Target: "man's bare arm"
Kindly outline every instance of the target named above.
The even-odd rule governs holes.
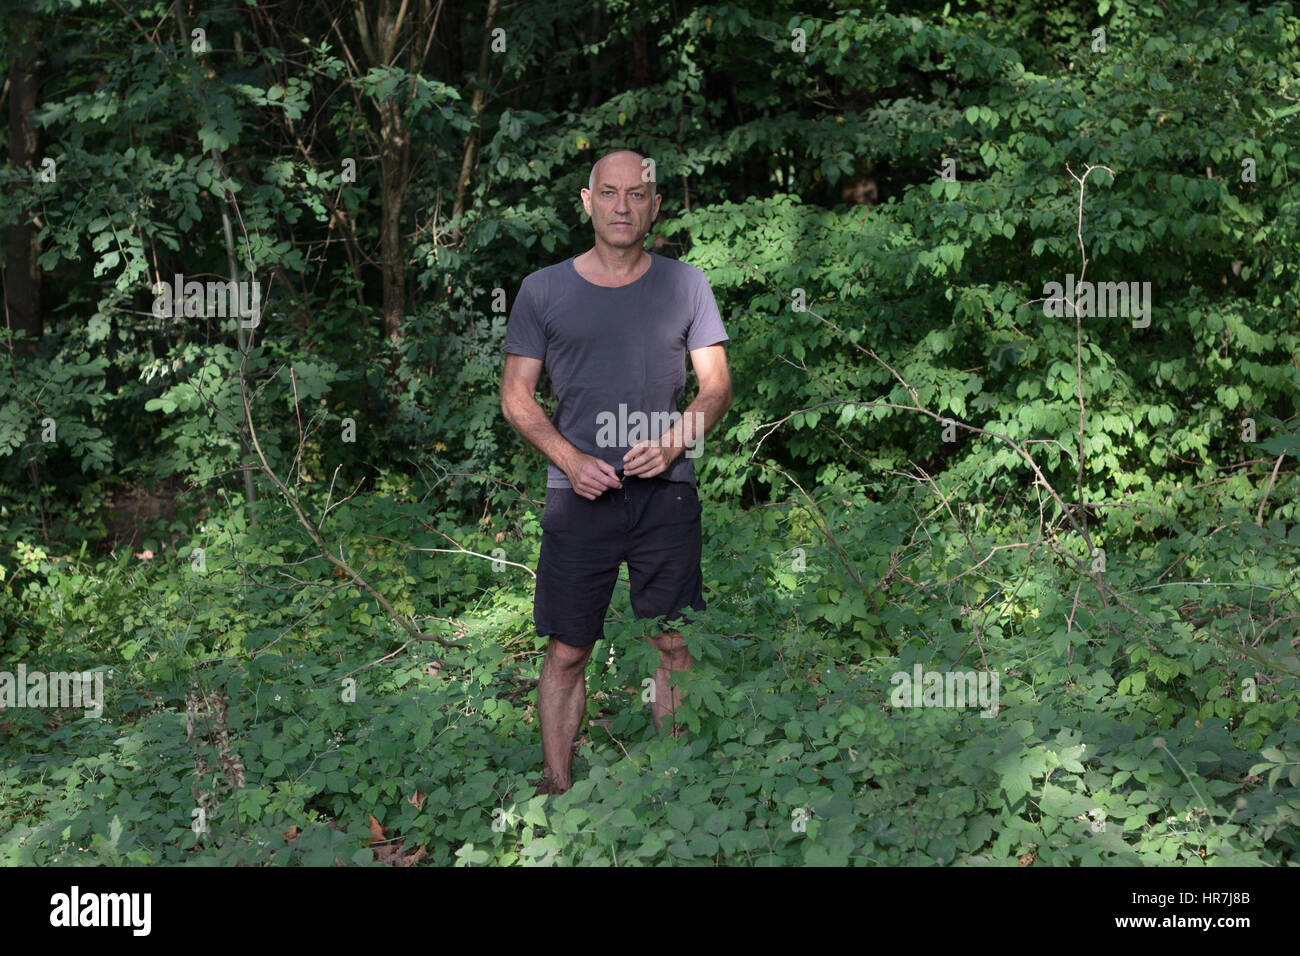
[[[697,423],[692,442],[702,440],[705,434],[715,427],[732,405],[732,389],[725,347],[721,343],[690,351],[690,355],[693,367],[700,385],[698,394],[688,407],[677,427],[682,427],[687,416],[694,416]]]
[[[663,473],[687,448],[699,445],[706,433],[716,425],[730,407],[732,400],[731,383],[724,345],[718,344],[694,350],[690,354],[692,365],[700,384],[696,398],[690,403],[680,419],[667,434],[656,441],[639,444],[625,455],[625,475],[651,477]]]
[[[504,417],[523,437],[565,473],[576,493],[593,500],[609,488],[622,487],[613,467],[598,459],[581,452],[559,433],[536,400],[535,395],[543,364],[541,360],[507,353],[501,391],[501,406]]]

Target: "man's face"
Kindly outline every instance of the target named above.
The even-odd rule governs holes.
[[[651,200],[651,183],[642,181],[642,165],[635,156],[608,159],[597,168],[594,190],[582,189],[582,197],[585,209],[591,217],[596,236],[610,246],[625,248],[642,244],[658,212],[662,196],[656,195]]]

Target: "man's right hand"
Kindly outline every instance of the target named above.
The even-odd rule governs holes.
[[[614,467],[602,460],[592,456],[580,453],[566,463],[563,469],[574,491],[581,496],[593,501],[609,489],[622,487],[622,483],[617,476]]]

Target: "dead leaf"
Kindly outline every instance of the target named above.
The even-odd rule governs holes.
[[[405,837],[386,838],[386,828],[380,825],[372,813],[369,817],[369,828],[372,838],[370,845],[376,861],[391,866],[402,866]]]
[[[407,798],[407,802],[413,806],[417,811],[421,811],[427,798],[427,794],[417,789],[413,795]]]
[[[403,861],[403,866],[409,867],[419,862],[427,856],[427,849],[423,843],[417,849],[405,857]]]
[[[283,832],[286,842],[292,842],[298,837],[301,831],[297,825],[291,825],[288,830]]]
[[[403,857],[402,850],[404,838],[397,838],[396,842],[372,846],[375,861],[391,866],[401,866]]]

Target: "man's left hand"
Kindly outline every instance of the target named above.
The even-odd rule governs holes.
[[[682,452],[681,448],[662,446],[656,443],[647,441],[637,444],[624,456],[624,476],[644,478],[651,478],[664,472]]]

